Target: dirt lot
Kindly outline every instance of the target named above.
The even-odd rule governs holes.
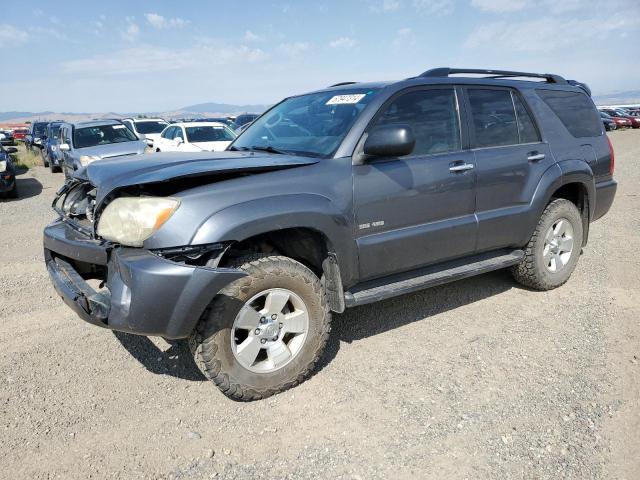
[[[513,478],[640,479],[640,137],[640,130],[611,133],[617,156],[618,196],[610,214],[592,226],[590,241],[570,282],[558,290],[542,293],[519,288],[506,272],[498,272],[336,315],[331,342],[319,373],[298,388],[267,400],[246,404],[230,401],[202,377],[182,346],[103,330],[83,323],[55,296],[42,261],[41,230],[54,217],[49,205],[63,177],[38,166],[18,177],[22,199],[0,203],[0,477],[11,478],[455,478]]]

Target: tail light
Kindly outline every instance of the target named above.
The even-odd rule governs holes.
[[[607,135],[608,144],[609,142],[610,160],[610,165],[609,170],[611,175],[613,175],[615,166],[615,156],[613,147],[610,139]]]

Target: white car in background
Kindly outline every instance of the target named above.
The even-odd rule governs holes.
[[[142,140],[146,142],[149,147],[153,147],[155,143],[160,137],[161,132],[170,124],[162,118],[126,118],[121,121]]]
[[[187,152],[210,151],[223,151],[236,138],[237,134],[226,125],[218,122],[185,122],[170,125],[161,132],[159,140],[153,144],[155,152]]]

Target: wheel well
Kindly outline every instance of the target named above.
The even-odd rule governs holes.
[[[571,201],[577,207],[581,214],[583,227],[583,239],[582,246],[586,246],[588,240],[589,230],[589,200],[588,193],[585,186],[580,183],[569,183],[558,188],[553,194],[550,201],[554,199],[562,198]]]
[[[580,183],[569,183],[558,188],[552,195],[552,199],[562,198],[571,201],[582,213],[588,205],[588,194],[586,188]]]
[[[256,253],[277,254],[289,257],[305,265],[320,278],[323,274],[323,263],[331,250],[330,243],[326,236],[320,232],[307,228],[288,228],[260,234],[232,244],[219,261],[220,267],[228,264],[234,259],[249,254]]]

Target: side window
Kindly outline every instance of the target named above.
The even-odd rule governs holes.
[[[135,132],[135,130],[133,122],[129,120],[123,120],[123,122],[134,134]]]
[[[572,135],[577,138],[598,136],[602,135],[602,123],[593,102],[583,93],[558,90],[537,89],[537,93],[556,115]]]
[[[175,127],[168,127],[160,136],[166,139],[172,139],[173,137],[173,133],[175,129]]]
[[[538,131],[530,115],[518,95],[512,92],[513,101],[515,106],[518,124],[519,139],[521,143],[532,143],[541,141]]]
[[[413,130],[417,142],[411,155],[421,155],[441,153],[460,150],[460,131],[458,119],[456,98],[454,89],[431,89],[414,91],[402,95],[393,101],[376,121],[375,126],[395,124],[408,124]]]
[[[181,127],[175,127],[174,135],[173,139],[182,138],[184,141],[184,136],[185,138],[183,131]]]
[[[484,147],[513,145],[519,143],[518,127],[510,90],[504,90],[471,88],[467,90],[470,104],[476,147]]]

